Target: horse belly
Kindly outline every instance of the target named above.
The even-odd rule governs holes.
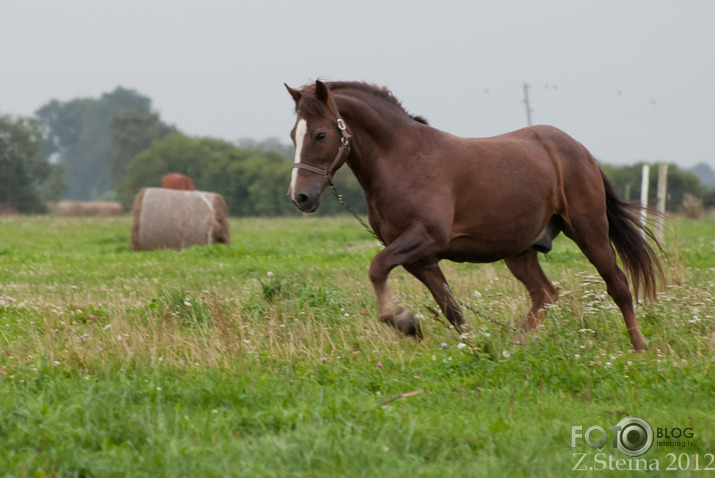
[[[497,219],[481,214],[481,220],[476,220],[473,216],[469,226],[463,223],[455,223],[453,229],[453,233],[442,258],[457,262],[494,262],[517,254],[529,248],[535,248],[543,252],[550,250],[550,242],[553,231],[551,220],[555,212],[545,200],[542,204],[532,203],[528,212],[509,214],[505,214]],[[506,212],[510,209],[505,206],[492,210]]]
[[[527,249],[531,246],[531,242],[522,240],[514,240],[497,242],[477,239],[469,236],[460,236],[450,241],[448,248],[440,255],[440,259],[444,259],[456,262],[461,262],[482,263],[495,262],[517,254]]]
[[[504,253],[508,251],[491,250],[485,247],[479,247],[479,244],[468,238],[459,238],[450,242],[450,247],[440,255],[439,259],[445,259],[454,262],[484,263],[495,262],[504,258]]]

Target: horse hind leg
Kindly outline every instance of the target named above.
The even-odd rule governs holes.
[[[514,276],[526,287],[531,299],[532,304],[531,308],[521,326],[525,330],[533,330],[544,322],[546,314],[545,306],[554,303],[557,299],[558,293],[544,273],[539,263],[536,250],[531,249],[517,255],[505,259],[505,263]]]
[[[607,293],[611,296],[623,315],[631,343],[635,351],[647,350],[647,344],[642,334],[634,311],[633,300],[625,273],[618,266],[615,254],[608,235],[608,223],[592,223],[572,219],[569,228],[564,230],[565,234],[575,242],[584,254],[595,267],[607,285]]]

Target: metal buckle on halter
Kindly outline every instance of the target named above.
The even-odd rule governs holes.
[[[346,130],[346,125],[343,119],[341,118],[337,118],[337,125],[339,129],[339,130],[344,131]]]

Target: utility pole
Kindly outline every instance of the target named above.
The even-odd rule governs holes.
[[[528,89],[529,87],[527,83],[523,83],[524,97],[524,101],[526,109],[527,121],[527,125],[530,126],[532,125],[531,115],[532,109],[531,111],[528,94]]]

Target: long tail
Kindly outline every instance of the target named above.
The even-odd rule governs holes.
[[[663,251],[658,241],[650,229],[641,223],[639,217],[641,207],[640,203],[627,203],[620,198],[611,183],[601,170],[606,195],[607,215],[609,226],[609,237],[622,262],[631,281],[636,301],[638,300],[639,292],[643,292],[643,297],[648,303],[656,300],[658,281],[664,281],[664,277],[657,253],[645,238],[648,237],[662,253]]]

